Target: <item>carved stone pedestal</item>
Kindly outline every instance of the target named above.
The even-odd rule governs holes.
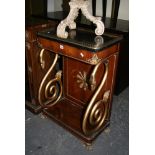
[[[104,26],[103,22],[102,22],[100,17],[95,17],[90,14],[88,10],[89,3],[88,0],[71,0],[69,3],[70,7],[70,11],[68,16],[67,17],[67,18],[60,22],[60,23],[57,28],[57,36],[61,38],[67,38],[68,36],[68,32],[66,31],[66,27],[69,27],[69,29],[76,29],[76,23],[73,21],[77,18],[79,10],[81,9],[82,14],[89,20],[94,23],[97,27],[95,30],[95,34],[98,35],[102,35],[104,32]]]

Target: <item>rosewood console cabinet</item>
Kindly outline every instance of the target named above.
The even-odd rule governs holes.
[[[30,99],[28,100],[30,101],[26,101],[26,107],[32,111],[32,112],[37,113],[41,111],[41,107],[38,101],[38,90],[40,83],[41,80],[45,74],[51,63],[54,57],[52,52],[46,52],[44,55],[44,59],[46,60],[46,64],[42,64],[42,66],[39,65],[40,59],[40,50],[42,50],[38,47],[37,40],[37,32],[50,27],[53,27],[57,23],[50,21],[32,17],[27,19],[26,20],[26,30],[25,34],[26,58],[26,78],[26,93],[29,92],[29,93],[30,94],[25,96]]]
[[[87,144],[91,144],[92,142],[110,122],[110,116],[112,104],[112,99],[114,87],[116,70],[119,51],[119,43],[122,38],[121,36],[115,36],[111,34],[105,34],[102,36],[96,36],[93,31],[81,29],[73,30],[69,30],[69,37],[65,39],[58,38],[54,28],[38,32],[38,45],[40,46],[42,54],[43,55],[49,52],[53,53],[55,56],[52,64],[41,81],[38,93],[38,99],[41,106],[44,114],[51,118],[59,124],[69,130],[73,134],[79,138]],[[54,70],[55,77],[48,80],[47,79]],[[42,59],[37,65],[42,66],[43,60],[46,64],[46,59]],[[54,68],[57,72],[55,74]]]

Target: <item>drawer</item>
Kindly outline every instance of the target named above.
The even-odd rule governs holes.
[[[108,57],[114,53],[116,53],[118,50],[118,44],[116,44],[110,47],[98,52],[92,52],[85,50],[81,48],[81,49],[71,46],[67,44],[61,43],[54,41],[48,40],[44,38],[38,37],[38,43],[41,48],[44,48],[51,51],[55,53],[57,53],[61,55],[75,59],[79,61],[81,61],[92,65],[96,65],[99,61]]]

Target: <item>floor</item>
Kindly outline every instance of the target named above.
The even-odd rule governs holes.
[[[96,139],[92,147],[87,148],[82,142],[67,131],[50,120],[44,117],[42,114],[36,115],[33,114],[26,109],[25,136],[25,154],[28,155],[84,155],[88,155],[86,154],[93,155],[129,155],[129,88],[127,88],[118,96],[113,96],[113,105],[111,119],[111,123],[109,127]]]

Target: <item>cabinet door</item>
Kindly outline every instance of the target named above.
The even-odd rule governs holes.
[[[87,136],[87,133],[94,135],[97,131],[101,129],[109,122],[111,110],[111,104],[114,85],[117,62],[118,56],[117,54],[114,54],[104,60],[101,60],[101,63],[96,65],[92,65],[69,58],[65,57],[64,60],[64,69],[63,71],[64,75],[63,80],[64,78],[64,97],[71,101],[76,105],[84,108],[82,116],[75,118],[83,121],[81,123],[82,129],[82,130]],[[93,76],[93,80],[91,79]],[[94,84],[94,86],[91,85]]]

